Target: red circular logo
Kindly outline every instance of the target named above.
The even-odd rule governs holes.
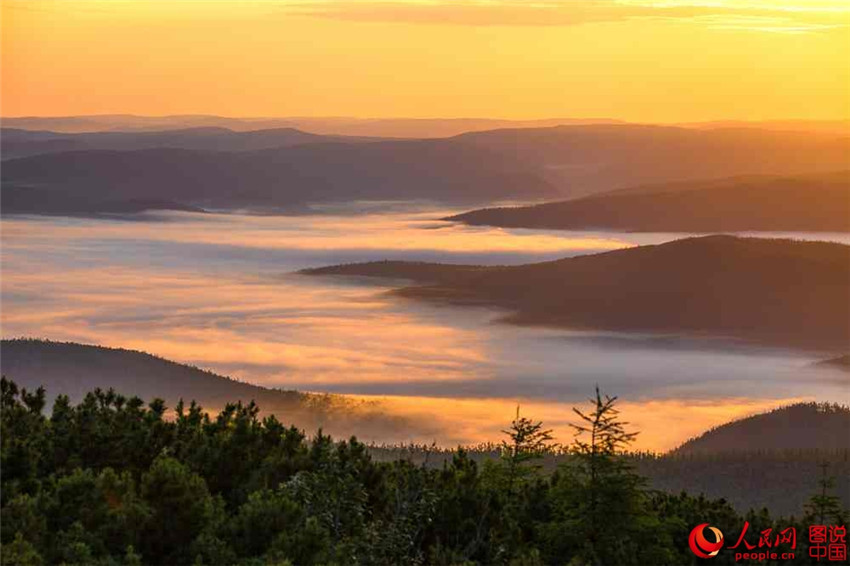
[[[697,557],[704,558],[710,558],[716,556],[723,545],[723,534],[718,528],[709,526],[707,522],[697,526],[690,532],[689,539],[689,545],[691,550]],[[706,526],[713,534],[716,542],[711,542],[705,537],[704,533]]]

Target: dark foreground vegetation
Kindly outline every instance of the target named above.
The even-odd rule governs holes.
[[[403,459],[374,462],[367,447],[355,439],[337,442],[320,433],[311,438],[271,416],[260,419],[255,404],[231,404],[214,417],[195,404],[177,406],[175,419],[165,419],[166,407],[160,399],[149,403],[97,389],[76,406],[60,395],[47,417],[45,390],[27,391],[2,379],[2,452],[2,564],[463,564],[693,564],[697,560],[686,545],[691,528],[705,521],[734,537],[749,520],[751,533],[797,526],[797,563],[807,562],[806,525],[844,522],[845,515],[826,478],[801,518],[772,518],[764,511],[739,515],[726,501],[652,492],[621,454],[634,437],[619,419],[614,400],[597,394],[587,412],[578,411],[577,436],[564,463],[553,473],[542,474],[538,461],[555,447],[543,425],[517,415],[500,447],[500,457],[479,464],[461,449],[440,468]],[[734,563],[731,550],[712,559],[715,564]]]

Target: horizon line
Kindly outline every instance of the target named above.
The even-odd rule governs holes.
[[[127,112],[114,112],[110,113],[78,114],[43,114],[0,115],[0,120],[15,119],[99,118],[120,117],[149,118],[176,118],[199,117],[220,118],[242,120],[279,120],[283,119],[300,120],[343,120],[366,121],[391,120],[419,120],[464,121],[471,120],[517,122],[558,121],[563,120],[612,121],[633,124],[689,124],[728,122],[755,123],[772,122],[830,122],[835,123],[850,122],[850,117],[836,118],[775,117],[769,118],[713,118],[652,121],[609,116],[559,116],[516,118],[485,116],[412,116],[408,115],[386,116],[322,115],[236,115],[205,113],[143,114]]]

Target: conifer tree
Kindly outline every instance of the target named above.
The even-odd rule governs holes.
[[[509,429],[501,431],[509,438],[501,442],[501,457],[507,469],[507,480],[506,485],[508,493],[513,493],[516,484],[521,483],[530,475],[541,467],[533,461],[540,459],[553,448],[551,429],[544,429],[542,421],[535,422],[525,417],[520,417],[520,407],[517,406],[516,416]]]

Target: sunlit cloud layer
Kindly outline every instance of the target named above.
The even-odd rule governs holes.
[[[747,2],[651,1],[585,0],[522,2],[516,0],[420,1],[368,1],[307,0],[281,3],[280,8],[291,14],[359,21],[388,21],[469,25],[530,26],[567,26],[624,21],[639,18],[651,18],[672,21],[698,22],[714,29],[731,29],[757,31],[813,32],[850,25],[850,10],[845,3],[829,2]]]
[[[518,406],[522,415],[543,422],[559,444],[569,445],[574,437],[574,429],[569,425],[578,423],[572,407],[588,410],[587,399],[578,398],[574,403],[548,403],[537,400],[473,399],[451,399],[420,397],[376,397],[368,396],[359,398],[381,403],[389,412],[407,416],[414,421],[431,422],[444,432],[441,444],[445,446],[492,442],[503,437],[501,432],[514,416]],[[753,398],[727,398],[708,401],[661,400],[636,403],[620,400],[618,405],[628,430],[640,432],[632,448],[640,450],[663,451],[673,449],[689,438],[697,436],[709,428],[740,418],[763,412],[777,406],[776,400]],[[413,434],[408,440],[412,442],[429,442],[428,437]],[[785,399],[788,403],[807,399]]]
[[[627,415],[643,432],[641,447],[665,449],[706,427],[752,411],[801,398],[846,400],[846,386],[831,373],[809,368],[818,356],[667,336],[628,335],[514,327],[496,322],[505,313],[484,309],[426,305],[392,298],[388,286],[295,275],[291,271],[309,265],[380,259],[396,253],[405,258],[450,261],[472,257],[483,263],[518,262],[662,241],[674,235],[600,234],[588,236],[531,231],[495,230],[446,225],[437,229],[434,212],[345,216],[256,217],[237,215],[162,214],[135,221],[3,218],[2,225],[2,334],[4,338],[28,336],[137,349],[258,384],[379,399],[383,410],[424,420],[429,426],[394,432],[393,439],[455,444],[495,439],[519,403],[532,415],[555,427],[563,441],[571,405],[583,402],[596,383],[623,398],[629,408]],[[665,428],[654,416],[661,410],[681,421],[681,426]],[[530,250],[514,253],[513,237]]]
[[[571,255],[577,252],[614,250],[632,246],[626,240],[610,235],[571,238],[557,231],[527,231],[485,227],[471,228],[437,220],[449,211],[410,215],[406,222],[400,223],[397,217],[379,214],[360,216],[306,216],[289,220],[285,217],[237,217],[226,214],[206,214],[203,222],[161,222],[153,232],[141,225],[145,240],[150,241],[273,250],[313,252],[331,249],[341,252],[406,252],[438,249],[445,254],[519,254],[527,257],[537,254],[556,254]],[[69,223],[57,228],[65,238],[80,241],[107,238],[134,240],[136,235],[131,224],[119,222],[102,226],[94,233],[85,223]],[[27,230],[27,226],[8,222],[5,228],[10,237]],[[29,235],[27,246],[37,244],[38,235]],[[51,245],[56,234],[44,234],[44,241]],[[171,217],[192,219],[191,215],[176,213]],[[349,236],[340,240],[340,232],[346,232]]]

